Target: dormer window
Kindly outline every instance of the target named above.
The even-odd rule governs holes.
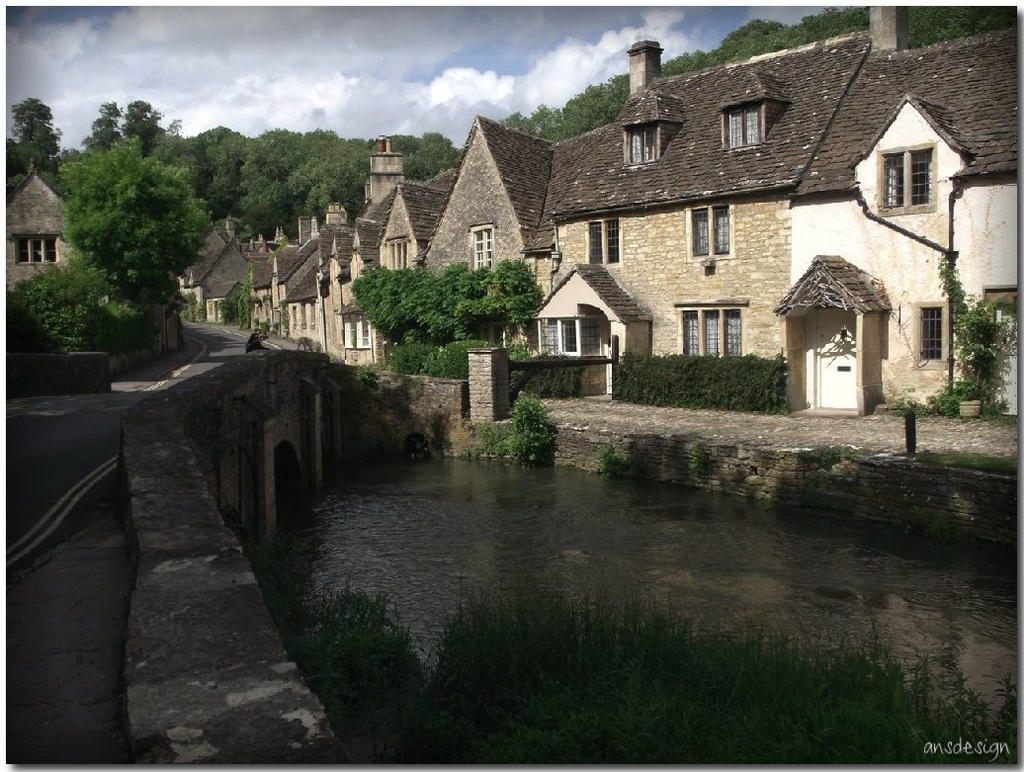
[[[735,148],[758,144],[763,140],[761,104],[752,104],[729,109],[725,113],[726,128],[725,135],[727,148]]]
[[[640,164],[652,162],[657,159],[657,127],[653,124],[630,127],[628,133],[628,163],[633,164]]]

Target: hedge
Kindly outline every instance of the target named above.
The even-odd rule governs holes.
[[[490,343],[480,340],[464,340],[450,343],[434,351],[425,361],[423,367],[423,374],[433,377],[468,380],[468,350],[473,349],[490,347]]]
[[[535,374],[523,388],[523,392],[546,398],[573,398],[582,396],[583,373],[584,367],[543,370]],[[570,357],[539,356],[532,361],[548,359],[553,360],[564,360]],[[517,370],[509,374],[514,382],[520,374]]]
[[[786,387],[787,365],[781,355],[771,359],[750,355],[739,357],[691,356],[676,355],[644,357],[628,354],[622,357],[614,377],[613,398],[620,401],[659,406],[766,413],[787,413]]]

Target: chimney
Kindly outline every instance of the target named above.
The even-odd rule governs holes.
[[[370,173],[365,192],[367,202],[377,202],[381,200],[399,183],[404,180],[403,165],[403,155],[392,151],[391,137],[380,135],[376,141],[376,151],[370,157]]]
[[[278,243],[282,242],[285,238],[285,234],[281,226],[277,226],[274,239],[274,242]]]
[[[635,43],[628,51],[629,62],[630,96],[634,95],[646,89],[654,79],[661,76],[661,54],[663,50],[658,42],[648,40]]]
[[[311,229],[310,238],[315,240],[319,238],[320,231],[319,228],[318,218],[314,217],[311,220]]]
[[[307,217],[298,217],[298,245],[304,245],[311,237],[311,218]]]
[[[872,47],[873,51],[899,51],[907,48],[908,32],[908,7],[888,6],[871,6],[870,11],[870,28]]]
[[[325,219],[327,226],[341,226],[347,224],[347,213],[340,203],[333,201],[328,207]]]
[[[235,235],[235,229],[233,220],[229,214],[225,221],[225,230],[229,238],[233,238]]]

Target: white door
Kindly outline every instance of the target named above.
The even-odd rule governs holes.
[[[857,409],[856,388],[857,381],[856,362],[856,318],[854,313],[836,310],[817,310],[815,314],[815,322],[816,397],[815,406],[820,408]]]

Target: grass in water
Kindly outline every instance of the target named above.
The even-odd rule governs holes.
[[[728,636],[695,629],[690,623],[644,604],[602,604],[552,599],[483,600],[465,604],[448,624],[426,666],[419,663],[408,633],[398,624],[387,601],[350,590],[307,597],[297,581],[304,558],[272,546],[251,550],[254,566],[289,651],[325,705],[337,735],[372,737],[376,760],[411,763],[782,763],[1015,762],[1017,757],[1016,684],[1009,676],[1004,683],[1004,705],[995,713],[954,673],[951,682],[922,660],[909,669],[877,641],[837,648],[810,645],[773,635]],[[955,750],[956,741],[987,742],[985,756],[929,751],[928,742]]]

